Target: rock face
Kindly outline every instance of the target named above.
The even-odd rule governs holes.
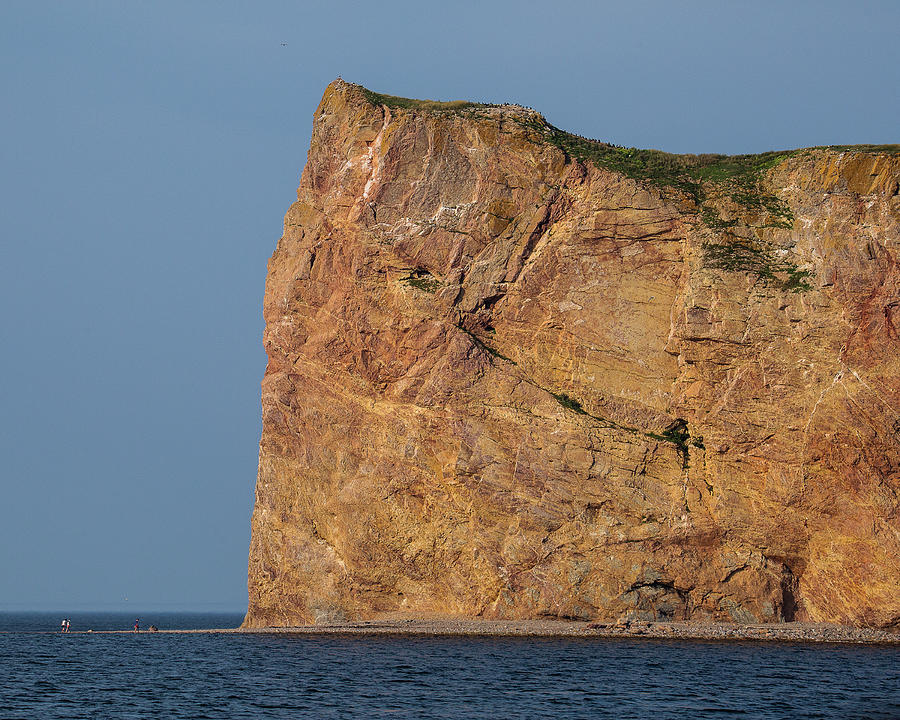
[[[809,620],[881,626],[900,626],[900,156],[895,148],[815,149],[747,158],[679,157],[617,148],[565,135],[524,107],[414,102],[375,94],[339,80],[329,86],[316,113],[308,162],[268,272],[265,297],[267,368],[262,387],[263,428],[250,553],[248,627],[418,614],[502,618]]]

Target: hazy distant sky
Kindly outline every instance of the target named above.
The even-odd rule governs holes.
[[[534,107],[559,127],[612,142],[679,152],[749,152],[823,144],[900,143],[900,2],[781,1],[455,2],[54,2],[0,1],[0,558],[0,608],[244,608],[246,564],[260,425],[259,385],[264,369],[261,308],[265,271],[304,165],[313,112],[325,86],[337,76],[391,94],[445,100],[510,101]]]

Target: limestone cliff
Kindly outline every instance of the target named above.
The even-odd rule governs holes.
[[[263,427],[249,563],[249,627],[403,614],[503,617],[730,619],[740,622],[802,619],[885,626],[900,625],[900,157],[897,146],[813,149],[742,157],[682,156],[620,148],[566,134],[524,107],[410,101],[376,94],[339,80],[329,85],[316,112],[308,160],[267,275],[264,314],[268,364],[262,386]]]

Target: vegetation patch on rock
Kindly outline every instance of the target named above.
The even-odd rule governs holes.
[[[583,408],[579,401],[565,393],[551,393],[553,396],[561,406],[580,414],[584,415],[588,414]]]
[[[689,462],[689,443],[691,438],[689,433],[687,421],[682,418],[678,418],[665,428],[662,433],[658,434],[654,433],[646,433],[648,436],[663,442],[668,442],[674,444],[682,458],[683,467],[687,469]],[[700,445],[694,445],[702,448],[702,438],[700,438]]]
[[[705,242],[702,247],[704,264],[710,268],[754,274],[763,281],[783,290],[793,292],[803,292],[812,289],[809,279],[812,273],[799,267],[785,259],[778,257],[773,249],[757,242],[724,233],[718,240]]]
[[[646,437],[650,439],[673,444],[681,456],[683,467],[687,469],[689,462],[689,444],[700,449],[705,449],[702,435],[692,439],[689,431],[688,422],[682,418],[677,418],[660,433],[645,431],[633,427],[625,426],[603,417],[589,413],[583,407],[580,401],[564,392],[558,393],[548,390],[561,406],[578,414],[587,416],[602,423],[604,427],[621,430]]]
[[[442,285],[441,281],[434,277],[427,270],[421,269],[412,270],[406,277],[400,278],[400,281],[405,283],[412,287],[431,294],[434,294]]]

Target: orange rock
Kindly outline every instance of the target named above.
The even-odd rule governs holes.
[[[900,156],[889,150],[813,149],[757,159],[674,158],[586,143],[548,127],[538,113],[514,106],[420,103],[379,96],[339,80],[329,86],[316,113],[307,164],[267,275],[265,302],[267,368],[262,387],[263,425],[250,554],[248,627],[403,614],[507,618],[806,620],[889,626],[900,623],[898,491],[900,487],[900,196]]]

